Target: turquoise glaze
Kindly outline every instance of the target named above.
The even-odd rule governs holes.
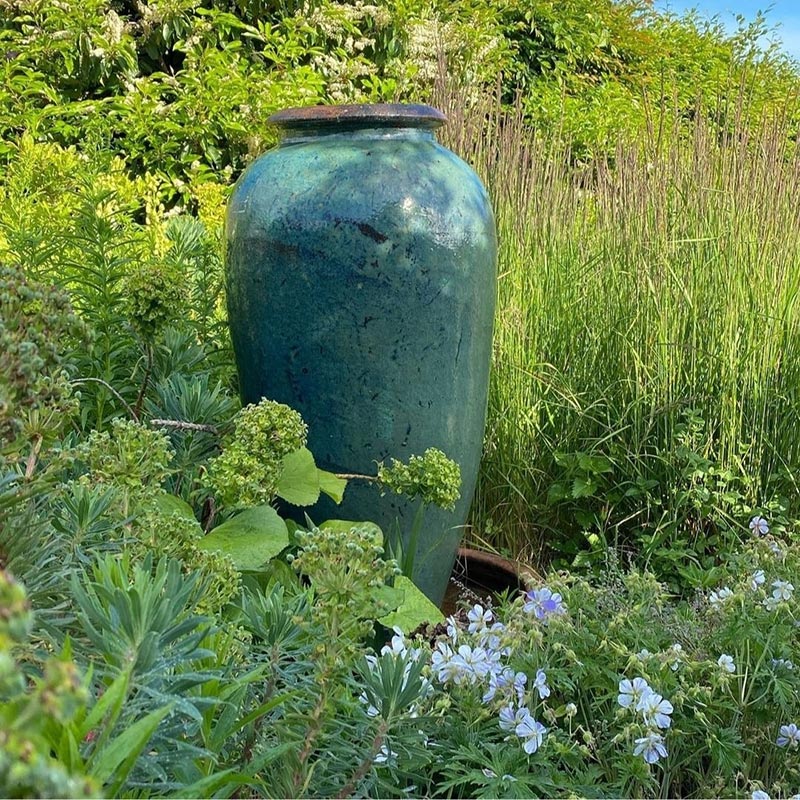
[[[469,166],[437,142],[433,131],[445,117],[426,106],[346,106],[288,110],[273,118],[285,134],[279,146],[257,159],[238,181],[229,204],[226,221],[228,310],[243,403],[269,398],[299,409],[309,426],[309,446],[321,467],[335,472],[375,474],[376,462],[393,457],[404,461],[434,445],[460,464],[463,478],[462,496],[453,513],[431,507],[425,515],[415,561],[414,581],[438,604],[443,598],[475,486],[484,430],[496,281],[496,236],[492,211],[483,185]],[[407,543],[416,504],[360,481],[350,481],[341,507],[325,499],[307,512],[316,523],[328,518],[376,521],[388,535],[399,523]]]

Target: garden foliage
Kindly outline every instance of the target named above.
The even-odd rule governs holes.
[[[0,752],[0,796],[748,796],[765,791],[786,798],[800,788],[796,574],[798,556],[798,382],[796,70],[776,48],[759,49],[762,17],[728,36],[718,24],[658,13],[638,0],[399,2],[264,0],[0,0]],[[493,608],[476,605],[445,622],[407,578],[413,558],[368,520],[284,520],[276,504],[310,508],[323,493],[338,502],[354,478],[447,509],[461,490],[458,466],[435,448],[348,479],[317,469],[300,414],[271,400],[240,408],[226,322],[221,234],[227,193],[245,166],[275,140],[266,120],[278,108],[318,102],[434,101],[451,116],[442,138],[481,172],[493,197],[501,243],[499,306],[485,454],[473,519],[475,533],[519,554],[543,550],[562,570]]]

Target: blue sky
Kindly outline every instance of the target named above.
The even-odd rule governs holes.
[[[654,4],[657,9],[666,9],[679,13],[695,8],[702,16],[713,17],[718,15],[721,22],[730,29],[736,29],[736,15],[741,14],[749,20],[753,19],[759,10],[765,11],[769,26],[778,28],[772,35],[782,41],[785,51],[796,59],[800,59],[800,0],[772,0],[772,2],[758,2],[752,0],[691,0],[655,0]]]

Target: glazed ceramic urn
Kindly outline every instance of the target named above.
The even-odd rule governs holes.
[[[309,447],[321,468],[339,473],[376,474],[376,462],[407,459],[435,446],[460,465],[463,481],[461,498],[453,512],[427,507],[420,530],[414,561],[414,580],[436,604],[442,600],[475,488],[485,422],[496,278],[496,236],[492,210],[483,185],[470,167],[436,141],[435,130],[447,121],[437,109],[416,105],[355,105],[290,109],[275,114],[270,121],[281,128],[281,143],[255,161],[237,182],[225,218],[228,311],[243,403],[255,403],[265,397],[297,408],[309,426]],[[340,507],[326,498],[306,512],[316,524],[328,518],[375,521],[389,537],[396,531],[408,545],[417,503],[359,481],[350,481]]]

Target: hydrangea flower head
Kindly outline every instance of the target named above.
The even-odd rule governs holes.
[[[536,618],[540,620],[544,620],[553,615],[562,614],[566,612],[566,608],[559,593],[554,593],[547,587],[543,587],[528,591],[525,596],[525,603],[522,609],[527,613],[533,613]]]
[[[641,755],[646,763],[651,764],[658,762],[661,758],[665,758],[668,754],[664,743],[664,739],[662,735],[656,732],[650,732],[647,736],[635,739],[635,747],[633,753],[636,756]]]
[[[766,535],[770,530],[767,520],[760,516],[756,515],[750,521],[749,526],[750,530],[757,535],[762,536]]]
[[[781,726],[779,730],[779,735],[776,743],[782,747],[789,746],[796,749],[799,743],[800,745],[800,730],[795,723],[789,723],[791,724]]]

